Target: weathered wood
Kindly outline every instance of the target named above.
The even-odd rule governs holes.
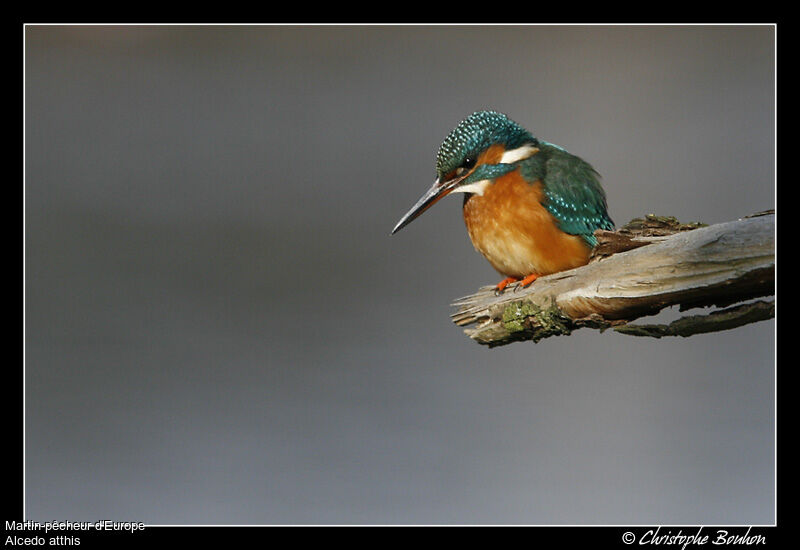
[[[707,226],[699,222],[681,223],[675,217],[659,216],[649,214],[642,218],[635,218],[616,231],[598,230],[594,233],[598,241],[591,254],[590,261],[596,261],[617,253],[636,248],[662,240],[662,238],[675,233],[691,230]]]
[[[681,310],[697,307],[727,306],[774,294],[775,238],[775,213],[770,211],[739,220],[708,226],[700,224],[681,224],[672,218],[647,217],[635,221],[616,232],[598,232],[598,246],[591,263],[579,268],[539,278],[526,289],[510,288],[497,297],[492,286],[484,287],[475,294],[458,300],[454,305],[457,309],[452,318],[459,326],[476,325],[464,331],[479,343],[495,346],[521,340],[537,340],[554,335],[563,335],[582,327],[599,328],[620,327],[635,319],[656,313],[666,307],[678,305]],[[774,305],[765,308],[761,306],[716,313],[714,317],[702,321],[696,316],[687,323],[699,330],[680,329],[680,323],[671,329],[617,329],[621,333],[654,336],[697,333],[726,329],[774,316]]]
[[[727,330],[755,322],[774,318],[775,301],[763,301],[759,300],[710,313],[706,315],[698,315],[686,316],[667,324],[626,324],[614,328],[615,331],[636,336],[648,336],[658,338],[666,336],[678,336],[687,337],[692,335]]]

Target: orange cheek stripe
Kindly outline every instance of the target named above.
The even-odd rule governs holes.
[[[496,144],[491,146],[483,153],[479,156],[476,162],[476,166],[483,164],[495,164],[499,163],[502,156],[506,151],[505,147],[501,144]]]

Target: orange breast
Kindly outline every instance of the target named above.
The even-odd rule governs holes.
[[[555,218],[542,206],[543,192],[541,182],[529,184],[515,171],[499,178],[485,189],[483,195],[469,195],[465,198],[463,213],[468,232],[474,246],[491,264],[499,272],[504,275],[519,278],[532,274],[545,275],[584,265],[589,260],[590,248],[582,237],[566,234],[558,228]]]

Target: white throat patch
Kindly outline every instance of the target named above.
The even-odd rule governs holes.
[[[486,188],[492,183],[491,180],[482,180],[465,185],[458,186],[452,190],[452,193],[471,193],[476,194],[482,196]]]

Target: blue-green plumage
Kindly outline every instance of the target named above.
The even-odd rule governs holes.
[[[606,196],[599,182],[599,174],[586,162],[558,146],[542,141],[538,141],[539,153],[520,162],[521,175],[529,181],[541,180],[546,199],[543,205],[556,219],[561,230],[570,234],[582,236],[591,247],[597,243],[593,232],[597,229],[612,230],[614,225],[607,212]]]

